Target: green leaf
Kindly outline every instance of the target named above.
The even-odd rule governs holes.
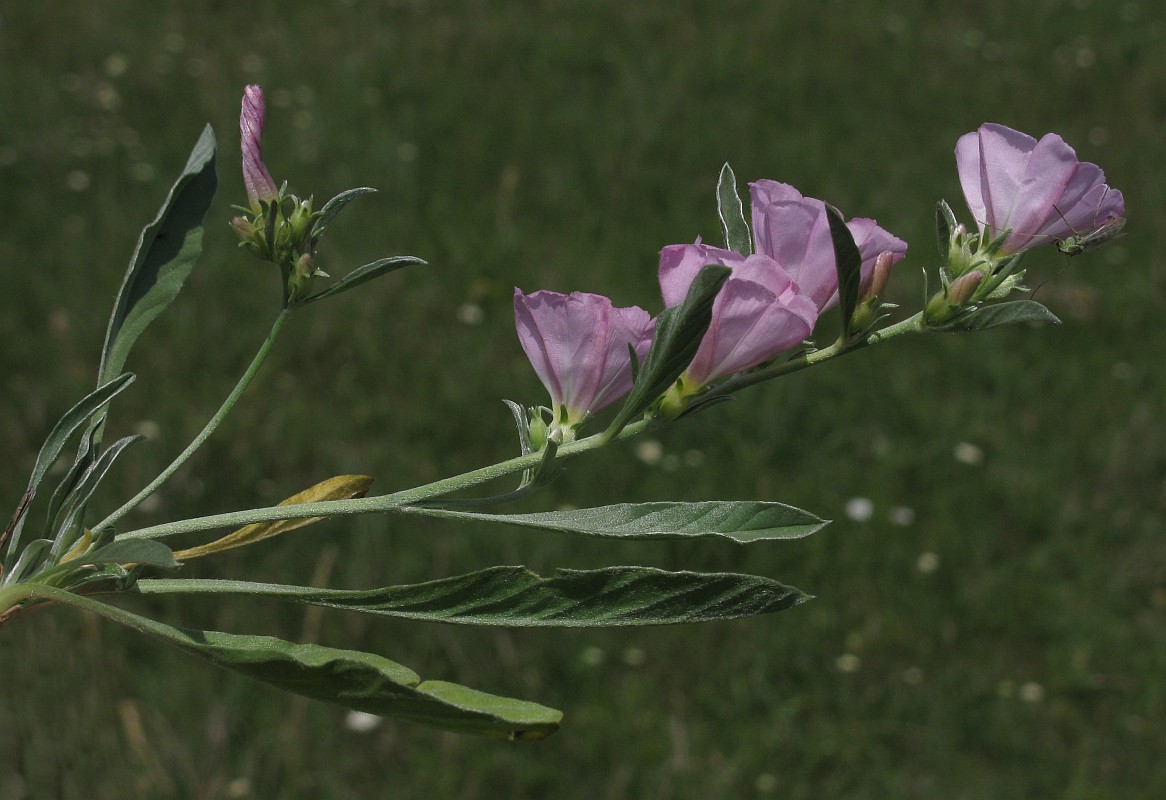
[[[676,306],[666,309],[657,317],[652,345],[639,369],[635,383],[605,435],[610,438],[618,434],[629,422],[643,414],[662,394],[670,388],[691,362],[711,322],[712,307],[718,292],[731,273],[731,268],[717,265],[703,267],[694,280],[683,302]]]
[[[215,139],[209,124],[202,132],[181,174],[172,187],[156,218],[143,229],[117,297],[106,335],[99,372],[99,383],[108,382],[120,374],[129,352],[141,333],[177,296],[201,252],[203,234],[202,223],[216,191],[217,179],[214,167]]]
[[[842,330],[844,335],[849,330],[854,311],[858,303],[861,280],[861,270],[862,258],[854,239],[841,214],[831,206],[826,205],[826,209],[835,256],[836,269],[838,274],[839,307],[842,317]]]
[[[524,740],[541,739],[558,730],[562,712],[533,703],[496,696],[442,681],[421,681],[417,673],[380,655],[308,644],[296,644],[273,637],[176,628],[88,598],[46,588],[37,590],[42,597],[84,608],[158,639],[219,666],[294,693],[360,711],[415,722],[457,732]]]
[[[937,205],[936,212],[936,229],[937,243],[941,260],[944,264],[948,261],[950,254],[951,236],[959,225],[952,210],[945,200],[940,200]]]
[[[420,506],[403,506],[400,511],[430,516],[478,521],[591,536],[634,539],[659,538],[671,539],[694,538],[726,538],[739,543],[800,538],[813,534],[829,523],[801,509],[779,503],[756,501],[706,501],[702,502],[655,502],[636,504],[621,504],[564,511],[510,515],[452,511]]]
[[[410,256],[396,256],[386,258],[367,264],[352,271],[319,293],[310,296],[299,302],[303,304],[314,302],[341,293],[376,278],[412,264],[427,264],[424,260]]]
[[[155,540],[141,539],[117,540],[89,552],[81,554],[78,558],[65,562],[70,566],[86,564],[135,564],[166,569],[175,569],[181,566],[168,546]]]
[[[449,623],[522,627],[597,627],[691,623],[732,619],[776,612],[801,604],[810,598],[797,589],[763,577],[731,573],[670,572],[648,567],[626,566],[587,571],[559,570],[545,579],[520,566],[500,566],[468,574],[423,583],[368,590],[341,590],[223,580],[141,580],[136,587],[143,594],[178,593],[236,594],[265,597],[388,616]]]
[[[71,534],[73,527],[78,526],[86,504],[117,458],[128,447],[146,437],[136,434],[119,440],[102,453],[81,476],[76,486],[70,494],[64,519],[60,528],[56,533],[53,551],[54,555],[60,555],[73,541]]]
[[[951,332],[972,332],[986,330],[1000,326],[1025,323],[1038,325],[1051,324],[1060,324],[1060,320],[1048,309],[1040,303],[1030,300],[1020,300],[982,306],[965,312],[948,323],[930,328],[929,330]]]
[[[369,187],[360,187],[341,192],[326,203],[322,209],[313,225],[311,234],[312,250],[314,251],[318,243],[331,223],[342,210],[350,203],[361,196],[376,193],[376,189]]]
[[[134,380],[134,374],[126,373],[110,381],[82,399],[61,418],[50,432],[36,458],[27,489],[34,496],[45,474],[59,456],[64,446],[77,429]],[[26,513],[16,520],[12,530],[8,551],[9,558],[16,552]]]
[[[726,243],[726,248],[747,256],[752,254],[752,237],[749,226],[744,214],[743,205],[737,190],[735,175],[727,161],[723,166],[719,176],[716,193],[719,214]]]

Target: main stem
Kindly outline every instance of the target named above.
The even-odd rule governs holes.
[[[269,333],[248,367],[221,406],[206,424],[202,430],[178,456],[152,481],[136,495],[91,529],[96,534],[115,524],[135,508],[176,472],[190,457],[214,432],[239,399],[261,367],[286,321],[290,308],[285,306],[275,319]]]
[[[269,507],[206,516],[161,524],[122,533],[117,539],[148,538],[152,539],[206,530],[282,520],[351,515],[389,511],[439,497],[535,467],[543,458],[541,451],[514,458],[414,488],[380,496]],[[926,331],[921,314],[874,332],[856,342],[841,341],[792,361],[730,381],[725,387],[735,390],[784,374],[802,369],[863,347],[880,343],[904,334]],[[608,443],[603,432],[560,446],[555,458],[571,457],[603,446]],[[627,439],[665,423],[654,418],[627,425],[617,436],[617,440]]]

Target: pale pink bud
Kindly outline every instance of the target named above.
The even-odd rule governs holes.
[[[260,200],[272,204],[278,197],[278,189],[262,159],[261,139],[265,122],[265,102],[262,89],[259,85],[248,85],[245,89],[243,97],[240,118],[240,128],[243,178],[249,203],[253,211],[258,214],[261,210]]]

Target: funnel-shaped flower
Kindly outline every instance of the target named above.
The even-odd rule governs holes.
[[[743,256],[735,252],[697,243],[689,245],[671,245],[661,250],[659,281],[665,305],[671,307],[683,301],[695,277],[704,266],[719,265],[730,267],[732,272],[714,301],[710,326],[683,377],[689,393],[718,378],[753,367],[783,352],[809,336],[818,316],[818,306],[802,293],[782,265],[766,255]]]
[[[579,423],[590,413],[600,410],[629,391],[633,381],[629,351],[629,343],[640,358],[646,356],[655,324],[649,314],[638,307],[616,308],[608,298],[593,294],[576,292],[566,295],[549,291],[538,291],[526,296],[516,287],[514,297],[516,326],[520,342],[539,378],[550,394],[555,424],[570,426]],[[567,418],[560,417],[564,406]]]
[[[253,212],[257,214],[261,211],[260,201],[272,204],[278,197],[278,190],[262,158],[261,141],[265,120],[265,102],[262,88],[257,85],[248,85],[245,89],[243,97],[240,118],[240,128],[243,177],[248,200]]]
[[[752,217],[756,251],[777,261],[788,273],[802,294],[812,299],[821,312],[836,305],[839,299],[837,270],[827,214],[823,201],[803,196],[792,186],[771,180],[761,180],[751,184]],[[846,223],[857,244],[861,257],[861,286],[865,289],[870,283],[877,258],[884,252],[891,253],[891,264],[901,260],[906,253],[907,244],[878,226],[873,219],[857,218]]]
[[[1001,125],[988,123],[958,139],[955,151],[960,182],[969,207],[979,226],[983,241],[990,241],[1009,232],[998,253],[1006,255],[1089,231],[1125,213],[1122,193],[1106,185],[1104,173],[1095,164],[1078,161],[1074,150],[1056,134],[1047,134],[1039,140]]]

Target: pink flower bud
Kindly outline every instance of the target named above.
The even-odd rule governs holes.
[[[1101,169],[1094,164],[1078,161],[1074,150],[1055,134],[1047,134],[1039,140],[1001,125],[988,123],[958,139],[955,152],[961,185],[969,207],[986,241],[1009,233],[999,252],[1006,255],[1096,229],[1111,218],[1120,218],[1124,212],[1124,199],[1121,192],[1110,188]]]
[[[883,251],[876,259],[870,277],[862,292],[863,299],[879,298],[883,293],[889,280],[891,267],[894,262],[894,254],[889,251]]]
[[[555,425],[573,425],[625,395],[633,385],[629,344],[642,360],[651,344],[654,322],[647,312],[637,307],[615,308],[609,298],[593,294],[575,292],[568,295],[547,291],[538,291],[526,296],[516,287],[514,297],[516,326],[521,345],[540,380],[550,394]],[[563,405],[567,411],[566,419],[560,418]]]
[[[972,296],[976,289],[985,277],[984,273],[979,271],[973,271],[958,278],[947,287],[946,294],[947,301],[950,305],[958,308],[964,306]]]
[[[250,206],[255,213],[259,213],[261,209],[260,200],[270,204],[278,198],[278,190],[262,158],[261,141],[265,120],[265,102],[262,89],[259,85],[248,85],[243,94],[240,122],[243,179]]]

